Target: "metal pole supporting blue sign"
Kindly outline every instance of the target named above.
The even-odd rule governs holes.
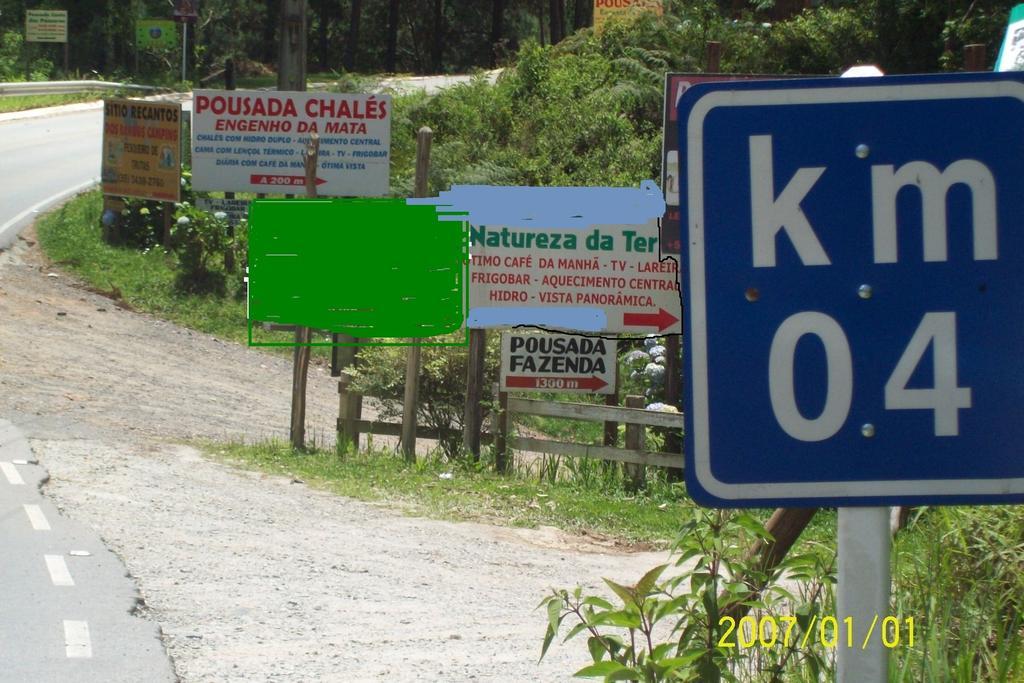
[[[1017,124],[1024,119],[1024,74],[1004,73],[707,84],[691,87],[678,103],[679,139],[685,141],[686,219],[682,232],[686,269],[686,449],[688,489],[699,503],[724,507],[885,505],[1014,502],[1024,500],[1024,421],[1018,418],[1024,397],[1024,141]]]

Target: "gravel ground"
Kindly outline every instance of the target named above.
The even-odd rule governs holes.
[[[554,647],[540,667],[537,663],[545,616],[532,610],[551,587],[597,586],[604,575],[628,583],[665,558],[665,553],[616,554],[551,529],[523,530],[404,517],[396,511],[335,496],[285,478],[244,471],[208,459],[180,442],[188,438],[253,439],[285,434],[288,422],[290,361],[118,308],[45,265],[30,234],[0,258],[0,413],[20,426],[52,477],[45,491],[67,515],[92,526],[124,561],[146,600],[149,617],[161,625],[169,652],[182,681],[360,681],[364,680],[495,681],[563,681],[588,660],[583,643]],[[330,435],[336,413],[336,383],[320,368],[311,370],[307,413],[311,431]]]

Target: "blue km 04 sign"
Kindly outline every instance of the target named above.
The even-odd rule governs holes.
[[[680,99],[678,121],[687,181],[681,239],[688,257],[685,353],[687,479],[691,494],[699,503],[723,507],[973,503],[1024,501],[1024,133],[1024,74],[1006,73],[710,84],[694,86]]]

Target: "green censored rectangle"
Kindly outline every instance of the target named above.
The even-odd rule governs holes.
[[[367,199],[263,199],[253,201],[249,212],[248,279],[249,344],[253,346],[294,345],[253,342],[253,323],[295,325],[358,337],[363,344],[407,343],[407,338],[430,338],[462,329],[467,306],[468,222],[439,220],[433,205],[408,205],[403,198]]]

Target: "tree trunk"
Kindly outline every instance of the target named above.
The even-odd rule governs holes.
[[[329,12],[330,0],[319,0],[318,13],[318,63],[321,71],[326,71],[328,68],[328,34]]]
[[[434,0],[433,5],[433,28],[431,58],[431,67],[433,72],[439,74],[443,72],[443,55],[445,42],[444,0]]]
[[[262,55],[262,61],[265,63],[271,63],[276,61],[277,57],[277,29],[280,16],[280,0],[267,0],[266,5],[266,14],[263,28]]]
[[[537,7],[539,8],[537,14],[539,21],[539,42],[541,47],[545,46],[545,4],[543,0],[539,0]]]
[[[397,41],[399,13],[399,0],[390,0],[388,17],[386,58],[385,71],[392,74],[396,71]]]
[[[351,72],[355,70],[355,58],[359,32],[359,26],[362,8],[362,0],[352,0],[348,32],[343,58],[343,65],[346,71]]]
[[[550,41],[553,46],[561,41],[565,36],[564,21],[564,4],[563,0],[549,0],[550,25]]]
[[[503,36],[505,3],[504,0],[493,0],[492,5],[492,12],[491,35],[490,40],[492,48],[491,53],[491,67],[497,66],[497,57],[501,41]]]
[[[592,0],[575,0],[574,9],[574,30],[578,30],[590,26],[592,22],[591,14],[593,5]]]

